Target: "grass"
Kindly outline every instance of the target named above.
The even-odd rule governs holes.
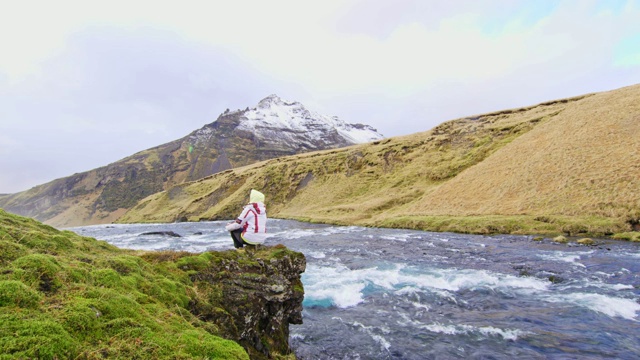
[[[203,292],[202,297],[216,299],[201,289],[195,289],[187,271],[205,267],[217,255],[180,253],[169,255],[180,261],[150,262],[140,253],[118,249],[104,242],[80,236],[68,231],[60,231],[32,220],[0,211],[0,325],[0,359],[23,359],[27,358],[54,359],[70,358],[75,359],[249,359],[246,351],[236,342],[224,339],[225,333],[213,324],[201,320],[190,312],[189,307],[195,292]],[[207,300],[203,303],[224,311],[223,306]]]
[[[621,232],[623,233],[618,233],[613,236],[614,239],[622,240],[626,240],[634,242],[640,242],[640,232]]]
[[[192,221],[234,218],[237,214],[252,187],[266,193],[269,216],[335,224],[400,227],[426,230],[483,233],[575,234],[597,236],[628,233],[640,218],[640,153],[630,150],[640,148],[640,128],[636,125],[640,112],[640,85],[627,88],[445,122],[430,131],[351,147],[279,158],[240,168],[180,186],[183,196],[178,200],[170,199],[171,190],[151,196],[117,221],[122,222],[169,222],[181,218]]]
[[[586,235],[604,237],[621,231],[627,227],[609,218],[579,217],[556,216],[547,217],[524,215],[503,216],[498,215],[480,216],[408,216],[389,219],[370,225],[375,226],[394,228],[408,228],[433,231],[479,234],[524,234],[555,235],[562,234],[570,236]]]

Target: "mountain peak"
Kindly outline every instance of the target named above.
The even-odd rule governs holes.
[[[360,124],[350,124],[343,121],[336,116],[327,116],[309,110],[301,103],[294,101],[286,101],[275,94],[271,94],[260,101],[255,108],[245,110],[240,116],[239,123],[236,129],[252,133],[254,137],[263,143],[288,143],[295,147],[299,147],[314,150],[345,146],[373,141],[383,138],[375,129],[369,126]]]
[[[296,103],[294,102],[289,102],[284,100],[277,95],[275,94],[271,94],[263,99],[258,103],[257,108],[265,109],[275,105],[276,106],[281,106],[292,105]]]
[[[260,103],[265,102],[280,102],[283,100],[276,94],[271,94],[269,95],[260,101]]]

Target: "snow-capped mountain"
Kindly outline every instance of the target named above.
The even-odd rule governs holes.
[[[236,135],[245,138],[250,138],[258,149],[282,151],[290,154],[308,151],[327,149],[374,141],[384,138],[374,127],[361,124],[349,124],[334,116],[324,115],[308,110],[302,103],[285,101],[276,95],[270,95],[259,102],[256,107],[224,113],[214,122],[191,134],[192,140],[197,143],[208,142],[213,137]],[[228,132],[220,135],[216,130],[224,127]]]
[[[283,131],[287,134],[305,134],[310,143],[323,143],[330,146],[331,142],[327,139],[327,135],[335,132],[347,142],[353,144],[370,142],[384,138],[375,129],[367,125],[346,123],[335,116],[327,116],[308,110],[300,102],[288,102],[275,95],[270,95],[258,103],[257,107],[244,112],[239,130],[255,131],[257,136],[268,139],[281,136]]]
[[[25,192],[1,197],[0,204],[7,210],[61,226],[73,226],[113,221],[124,210],[131,208],[140,200],[156,192],[169,189],[184,182],[196,180],[219,172],[269,159],[312,151],[337,148],[381,139],[382,135],[368,125],[348,124],[335,117],[324,116],[308,110],[301,103],[284,101],[273,94],[259,102],[256,107],[224,112],[213,122],[180,139],[143,151],[103,167],[52,181]],[[174,190],[173,194],[179,197],[180,191]]]

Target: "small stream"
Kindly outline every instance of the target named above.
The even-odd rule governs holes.
[[[639,359],[640,353],[640,244],[602,239],[596,246],[554,243],[549,239],[533,241],[531,236],[496,235],[485,236],[389,229],[335,226],[269,219],[270,245],[281,243],[306,255],[307,269],[302,278],[305,287],[304,324],[291,326],[290,344],[300,359]],[[71,228],[77,233],[103,240],[122,248],[153,250],[183,250],[195,252],[232,249],[232,243],[224,227],[225,222],[202,222],[198,223],[105,225]],[[140,235],[150,231],[173,231],[183,237]]]

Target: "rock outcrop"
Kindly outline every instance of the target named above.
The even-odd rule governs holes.
[[[221,296],[220,302],[227,313],[220,317],[219,311],[196,299],[190,301],[190,311],[199,318],[205,319],[225,328],[225,337],[241,344],[247,351],[252,359],[269,359],[274,353],[282,355],[291,353],[288,342],[289,336],[289,324],[302,324],[302,303],[304,296],[304,291],[300,276],[305,270],[306,260],[303,254],[291,251],[280,244],[273,247],[261,247],[257,250],[248,250],[239,254],[234,251],[218,253],[216,259],[190,275],[195,288],[215,288],[215,292]],[[183,269],[190,267],[186,265]]]

